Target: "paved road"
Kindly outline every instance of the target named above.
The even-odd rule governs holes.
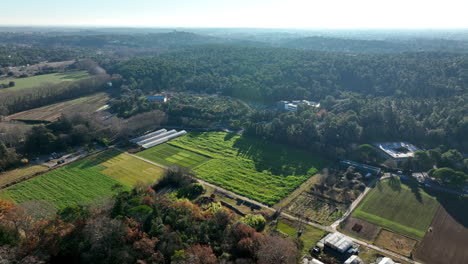
[[[247,201],[260,207],[271,211],[276,212],[276,209],[243,196],[237,194],[225,189],[202,180],[195,178],[198,182],[211,187],[223,193],[225,193],[233,197],[243,199],[241,200]],[[344,218],[341,219],[329,226],[320,225],[320,224],[304,220],[297,217],[284,212],[282,212],[281,216],[303,223],[328,232],[339,232],[336,229],[340,222],[344,220]],[[400,259],[413,264],[420,264],[415,261],[400,255],[391,251],[386,250],[368,243],[354,238],[350,238],[356,243],[370,248],[383,253],[396,259]],[[366,186],[366,190],[355,200],[347,211],[348,215],[357,205],[364,197],[371,188]],[[154,162],[143,158],[120,149],[114,147],[115,149],[139,159],[154,165],[167,169],[168,167]],[[368,186],[373,186],[379,179],[377,178]]]

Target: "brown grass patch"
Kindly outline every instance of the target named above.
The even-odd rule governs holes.
[[[368,241],[373,242],[381,229],[379,226],[375,225],[359,219],[351,217],[348,217],[342,226],[342,230],[346,233],[351,235]]]
[[[407,237],[382,229],[380,233],[375,242],[376,245],[381,247],[408,257],[411,256],[411,253],[417,242],[417,241]]]

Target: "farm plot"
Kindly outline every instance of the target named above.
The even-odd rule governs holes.
[[[347,205],[342,203],[339,203],[330,199],[323,198],[307,192],[303,192],[298,196],[286,206],[286,210],[292,214],[298,216],[306,218],[310,221],[314,221],[323,224],[330,224],[340,218],[346,209]]]
[[[393,178],[379,182],[375,188],[369,193],[353,213],[353,216],[396,232],[418,240],[422,239],[428,229],[434,215],[439,206],[437,200],[420,189],[414,190],[410,189],[407,185],[402,184],[399,179]]]
[[[420,260],[426,263],[442,264],[449,263],[468,263],[468,252],[467,248],[468,242],[468,198],[459,198],[451,197],[441,201],[442,205],[438,210],[431,224],[431,230],[426,235],[414,252],[415,259]]]
[[[12,182],[23,179],[23,178],[31,176],[37,173],[43,172],[47,170],[48,168],[44,166],[40,165],[32,165],[34,166],[29,166],[21,168],[16,169],[2,173],[0,173],[0,187]]]
[[[360,238],[372,243],[380,232],[382,228],[376,225],[372,224],[360,219],[352,217],[348,217],[343,224],[342,223],[341,229],[343,232],[352,236]]]
[[[115,150],[110,150],[86,158],[57,169],[45,174],[5,189],[0,195],[0,197],[7,198],[19,203],[31,200],[45,200],[50,202],[60,209],[72,205],[80,203],[89,203],[98,198],[110,196],[123,189],[129,189],[138,182],[150,183],[155,181],[164,174],[162,169],[145,162],[126,154],[121,153]]]
[[[386,230],[382,230],[374,243],[378,246],[392,251],[404,256],[410,257],[411,253],[417,242],[417,241],[404,236],[402,236]]]
[[[157,146],[138,153],[138,155],[146,159],[151,160],[157,163],[165,166],[178,165],[190,168],[193,168],[209,160],[210,158],[204,155],[199,154],[194,152],[167,144],[163,144]]]
[[[285,197],[325,165],[321,159],[306,152],[285,146],[222,132],[208,132],[204,133],[190,133],[186,135],[172,140],[162,146],[169,145],[191,151],[212,158],[202,163],[192,167],[199,178],[255,200],[270,205],[274,204]],[[146,158],[158,162],[154,157],[148,155]],[[174,158],[170,163],[177,164]]]
[[[303,231],[300,239],[303,243],[303,253],[309,253],[309,251],[321,238],[325,236],[326,232],[308,225],[301,225]],[[282,233],[287,235],[293,239],[297,237],[298,226],[299,226],[297,222],[293,222],[285,219],[282,219],[277,222],[276,230]]]
[[[90,76],[86,71],[75,71],[77,72],[72,72],[56,73],[40,75],[23,78],[8,78],[4,80],[0,80],[0,84],[7,84],[11,81],[15,81],[15,86],[10,88],[4,89],[5,90],[23,89],[28,88],[36,87],[47,84],[57,84],[63,82],[75,81],[86,78]]]
[[[104,93],[99,93],[94,95],[83,97],[76,99],[62,102],[46,106],[25,111],[20,112],[6,117],[10,120],[29,121],[42,121],[51,122],[56,120],[63,114],[82,112],[93,112],[105,105],[108,100],[108,96]]]

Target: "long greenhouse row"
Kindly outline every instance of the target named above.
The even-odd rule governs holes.
[[[135,138],[131,140],[130,141],[137,144],[146,149],[149,148],[153,147],[166,142],[170,140],[178,137],[183,135],[187,133],[184,129],[178,132],[175,129],[168,131],[165,129],[160,129],[160,130]]]

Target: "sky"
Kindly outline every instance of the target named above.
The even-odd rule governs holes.
[[[468,28],[468,0],[320,0],[179,0],[17,0],[9,1],[3,0],[1,4],[0,26],[94,26],[127,27],[205,27],[218,28],[222,27],[239,28],[360,28],[383,28],[402,29],[425,28]]]

